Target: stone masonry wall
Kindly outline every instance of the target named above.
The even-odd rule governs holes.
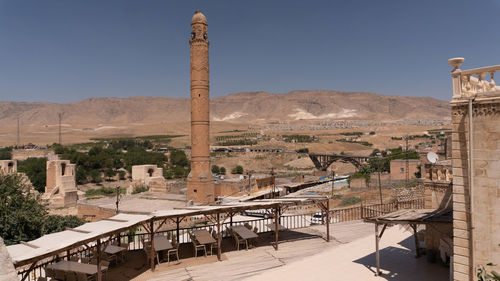
[[[474,209],[470,210],[469,197],[470,193],[468,180],[468,119],[467,104],[454,104],[452,110],[453,134],[452,132],[453,143],[452,147],[453,171],[454,245],[454,280],[472,280],[476,269],[491,262],[498,264],[500,260],[500,144],[500,97],[482,101],[478,100],[474,102],[473,119],[473,155],[474,175],[473,182],[474,196],[473,201]],[[474,225],[474,229],[471,234],[471,213]],[[471,264],[472,249],[473,249],[474,259],[474,265]],[[498,267],[488,267],[488,270],[494,269],[498,270]]]

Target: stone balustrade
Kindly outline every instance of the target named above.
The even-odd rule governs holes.
[[[455,58],[448,60],[449,64],[455,68],[451,72],[453,88],[453,100],[462,99],[468,99],[473,98],[479,95],[486,97],[489,95],[496,95],[500,94],[500,86],[497,86],[494,79],[495,72],[500,71],[500,65],[491,66],[471,69],[469,70],[462,70],[458,68],[463,62],[464,58]],[[485,79],[489,77],[489,80]]]
[[[447,165],[433,164],[425,164],[424,166],[425,176],[425,180],[427,181],[438,182],[444,182],[448,183],[452,181],[453,176],[452,173],[452,169],[451,165],[445,164]]]

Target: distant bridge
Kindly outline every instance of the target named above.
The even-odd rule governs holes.
[[[322,171],[326,171],[329,166],[334,162],[339,161],[345,163],[350,163],[354,165],[358,170],[361,165],[367,164],[370,158],[369,156],[357,156],[338,154],[328,154],[314,153],[310,153],[309,156],[312,161],[317,169]]]

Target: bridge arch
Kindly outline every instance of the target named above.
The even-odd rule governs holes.
[[[317,169],[323,171],[327,171],[328,167],[333,163],[338,161],[346,163],[350,163],[356,167],[357,170],[361,166],[367,163],[370,157],[362,156],[355,156],[339,154],[326,154],[310,153],[309,156],[312,161]]]

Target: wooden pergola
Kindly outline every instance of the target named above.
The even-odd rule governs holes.
[[[76,238],[67,245],[45,249],[37,243],[39,239],[50,240],[50,234],[29,242],[23,242],[15,246],[17,252],[23,252],[22,258],[18,259],[14,254],[13,258],[15,267],[31,265],[21,280],[26,279],[30,272],[41,260],[65,253],[68,258],[72,249],[83,247],[90,250],[97,259],[97,280],[102,281],[102,275],[100,262],[102,253],[113,237],[117,237],[119,242],[122,233],[141,225],[150,237],[152,256],[154,256],[154,238],[162,226],[169,221],[175,223],[177,238],[180,233],[180,223],[188,217],[197,216],[203,216],[217,228],[217,255],[219,262],[221,258],[222,225],[228,218],[232,227],[232,219],[234,215],[247,210],[265,209],[274,220],[275,229],[279,229],[280,215],[292,206],[314,204],[318,206],[325,215],[327,222],[329,222],[329,201],[327,197],[317,196],[309,196],[307,197],[281,198],[242,202],[224,205],[194,206],[170,210],[157,211],[148,215],[121,214],[96,222],[90,223],[58,233],[56,235],[71,235],[76,236],[81,235],[81,239]],[[107,231],[99,231],[99,224],[103,225],[103,221],[107,224],[114,224],[117,226]],[[278,251],[279,239],[279,231],[275,231],[274,249]],[[329,242],[329,223],[326,224],[326,241]],[[155,271],[155,261],[151,258],[151,270]],[[89,246],[90,242],[95,244]]]
[[[366,222],[375,223],[376,272],[375,275],[378,276],[381,274],[380,269],[380,254],[379,243],[387,227],[398,224],[401,225],[408,225],[412,228],[415,241],[416,258],[420,256],[419,240],[417,234],[417,225],[424,225],[434,223],[452,223],[453,218],[452,214],[452,210],[447,209],[443,210],[429,209],[403,209],[376,217],[366,218],[363,220]],[[382,225],[381,231],[379,233],[379,226]]]

